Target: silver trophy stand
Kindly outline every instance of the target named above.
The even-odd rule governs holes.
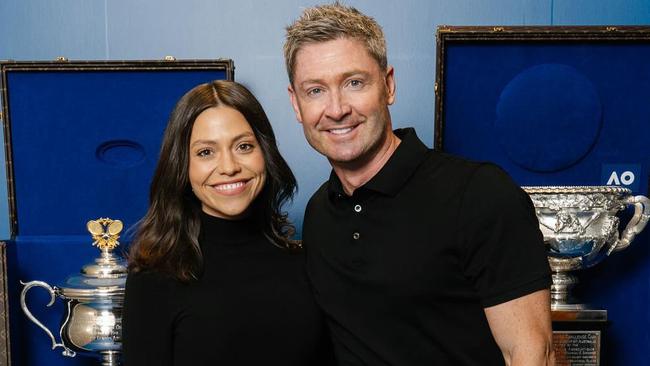
[[[552,270],[551,304],[554,332],[553,336],[557,365],[600,365],[603,334],[607,327],[607,310],[594,308],[580,302],[573,298],[571,291],[578,283],[578,279],[572,272],[595,266],[612,253],[625,249],[644,228],[650,218],[650,200],[644,196],[633,196],[628,188],[608,186],[551,186],[547,187],[523,187],[530,197],[534,205],[546,246],[549,263]],[[630,221],[619,235],[619,220],[617,213],[632,205],[636,211]]]
[[[80,274],[71,276],[60,286],[52,286],[42,281],[20,282],[25,286],[21,294],[21,306],[26,316],[49,336],[52,344],[52,349],[63,348],[62,355],[68,357],[75,357],[77,353],[97,356],[99,354],[103,366],[116,366],[120,365],[121,343],[121,318],[127,272],[126,264],[111,252],[118,244],[119,234],[123,227],[121,221],[104,218],[88,221],[87,226],[94,240],[93,244],[101,250],[100,256],[93,262],[82,267]],[[51,306],[58,297],[65,302],[66,313],[59,330],[60,339],[58,343],[52,332],[35,317],[28,308],[26,300],[27,292],[34,287],[46,288],[50,295],[50,301],[46,306]]]

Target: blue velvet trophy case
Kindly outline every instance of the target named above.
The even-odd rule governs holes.
[[[170,58],[162,61],[92,61],[74,62],[63,59],[51,62],[0,62],[2,95],[2,118],[4,126],[10,234],[6,241],[8,270],[9,318],[11,338],[11,361],[16,365],[34,366],[51,365],[96,365],[98,360],[88,357],[63,358],[60,349],[52,352],[50,339],[23,315],[19,301],[20,281],[40,280],[56,286],[71,275],[78,274],[81,267],[98,257],[99,251],[91,245],[93,241],[86,228],[86,222],[102,217],[122,220],[125,229],[116,252],[123,252],[128,246],[133,227],[146,212],[150,182],[158,157],[161,140],[171,111],[180,97],[196,85],[218,79],[234,80],[234,68],[232,60],[177,60]],[[64,305],[60,300],[48,309],[49,295],[45,290],[29,292],[28,300],[32,313],[58,337]]]
[[[650,27],[456,27],[440,26],[437,33],[435,149],[480,161],[492,161],[506,170],[517,183],[523,186],[599,186],[614,185],[629,188],[633,195],[648,195],[648,173],[650,169]],[[579,319],[563,319],[554,315],[554,338],[559,364],[604,365],[649,365],[648,340],[650,336],[650,250],[649,230],[645,229],[627,250],[611,255],[598,266],[578,271],[580,282],[575,291],[582,300],[595,308],[606,309],[607,319],[603,321],[586,321]],[[631,214],[629,209],[621,214],[621,228]]]

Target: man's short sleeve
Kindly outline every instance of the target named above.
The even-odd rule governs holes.
[[[492,164],[481,164],[467,183],[459,214],[459,229],[462,262],[464,274],[472,281],[484,307],[489,307],[550,287],[550,272],[543,239],[531,200],[525,192],[513,182],[503,170]]]

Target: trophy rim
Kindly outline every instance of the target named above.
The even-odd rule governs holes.
[[[66,299],[75,300],[82,302],[87,302],[112,300],[116,304],[123,300],[124,296],[124,286],[121,285],[103,288],[89,289],[67,288],[60,288],[59,290],[62,297]]]
[[[596,193],[611,194],[631,194],[632,191],[628,188],[617,186],[522,186],[522,189],[529,194],[592,194]]]

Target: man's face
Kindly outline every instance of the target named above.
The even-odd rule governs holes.
[[[395,86],[392,66],[383,71],[376,61],[369,54],[362,42],[347,37],[335,40],[304,45],[297,53],[294,69],[294,82],[289,87],[289,94],[298,121],[302,124],[306,138],[313,148],[328,158],[333,165],[362,166],[372,160],[375,154],[386,140],[391,131],[391,123],[388,108],[394,101]]]

